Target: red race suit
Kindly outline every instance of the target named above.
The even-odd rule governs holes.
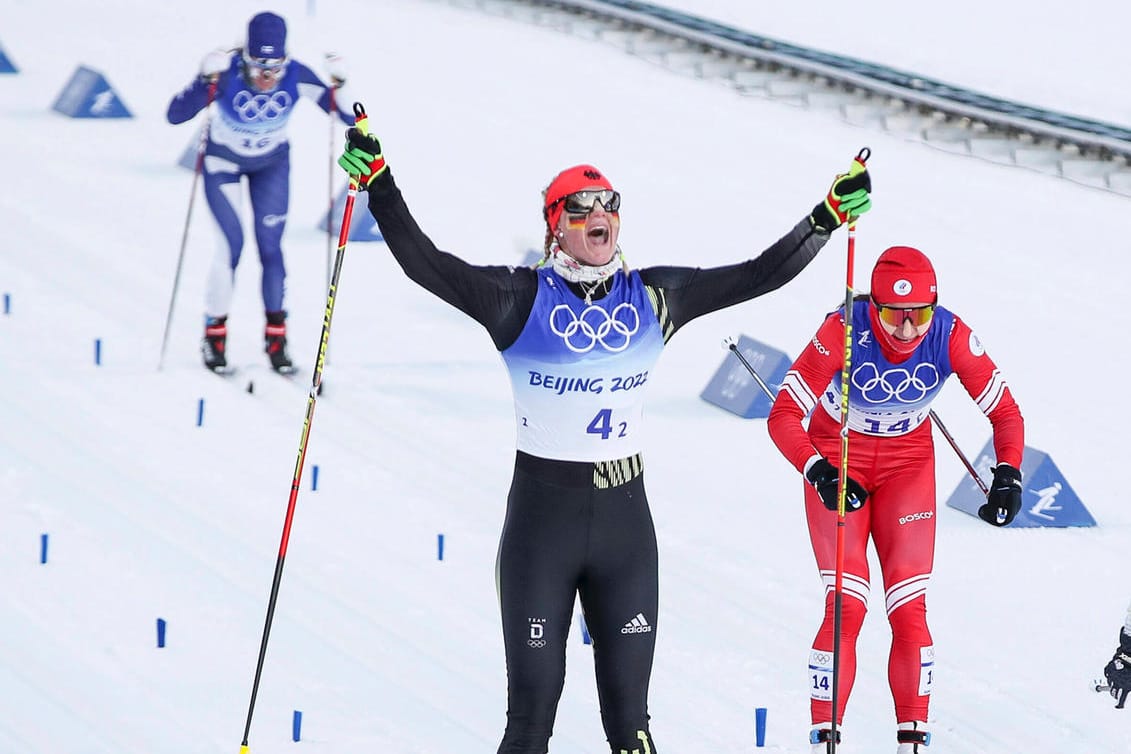
[[[925,592],[933,567],[936,495],[930,404],[952,373],[991,422],[997,462],[1020,468],[1024,445],[1024,426],[1021,412],[1000,372],[970,328],[952,312],[938,306],[928,329],[912,352],[901,354],[889,346],[873,304],[864,296],[854,302],[848,421],[849,475],[870,493],[863,508],[846,514],[837,722],[841,721],[856,673],[856,639],[863,623],[870,586],[867,545],[871,536],[882,572],[886,611],[893,635],[887,670],[898,722],[926,721],[933,673],[933,644],[926,620]],[[845,348],[843,307],[830,314],[785,377],[768,419],[769,435],[785,457],[802,473],[820,455],[840,468],[841,384]],[[805,483],[804,499],[812,547],[826,592],[824,619],[812,646],[809,671],[812,722],[816,725],[832,721],[833,609],[836,557],[837,512],[828,510],[813,487]],[[807,430],[802,421],[811,412]]]

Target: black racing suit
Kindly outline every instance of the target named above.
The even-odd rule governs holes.
[[[645,493],[641,454],[579,461],[531,454],[518,449],[497,562],[497,585],[501,607],[508,676],[507,726],[498,754],[546,754],[565,674],[565,644],[570,628],[575,595],[579,595],[586,624],[592,641],[603,725],[613,754],[655,754],[648,727],[647,694],[655,644],[658,608],[657,543]],[[582,291],[550,271],[519,267],[473,265],[437,248],[416,224],[388,170],[369,186],[369,206],[392,253],[409,278],[484,325],[504,359],[523,334],[534,327],[536,297],[568,285],[579,304]],[[617,274],[620,285],[634,284],[638,301],[650,301],[647,326],[658,326],[664,344],[683,325],[698,316],[768,293],[794,278],[813,258],[829,237],[813,230],[806,218],[758,257],[738,264],[708,269],[664,266]],[[616,364],[616,354],[603,353],[599,357]],[[519,416],[520,447],[524,420]]]

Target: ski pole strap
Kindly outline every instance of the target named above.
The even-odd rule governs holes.
[[[367,113],[366,113],[363,105],[359,102],[355,102],[353,106],[353,110],[355,118],[355,126],[363,134],[368,135],[369,131],[368,126]]]

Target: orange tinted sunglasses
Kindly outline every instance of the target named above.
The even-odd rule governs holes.
[[[913,326],[921,327],[932,322],[935,305],[931,304],[926,306],[909,308],[877,305],[878,316],[884,323],[897,328],[901,327],[905,321],[910,321]]]

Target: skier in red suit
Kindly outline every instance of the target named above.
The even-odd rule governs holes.
[[[952,373],[992,423],[996,464],[987,503],[978,510],[979,517],[996,527],[1010,524],[1020,507],[1024,425],[1020,410],[1002,375],[973,332],[957,315],[938,305],[936,275],[930,260],[918,249],[898,245],[883,251],[872,272],[871,293],[854,299],[848,421],[849,430],[837,722],[839,728],[856,673],[855,644],[866,613],[870,581],[866,549],[871,536],[882,570],[886,610],[893,636],[887,671],[898,724],[898,754],[925,752],[930,739],[926,726],[933,673],[933,644],[926,620],[925,595],[934,560],[936,493],[930,404]],[[831,738],[835,576],[841,413],[841,376],[844,363],[844,307],[826,316],[825,321],[786,375],[769,416],[768,428],[775,445],[806,479],[804,498],[811,541],[826,594],[824,619],[812,645],[809,666],[812,724],[810,740],[814,754],[829,751]],[[812,411],[807,430],[802,421]]]

